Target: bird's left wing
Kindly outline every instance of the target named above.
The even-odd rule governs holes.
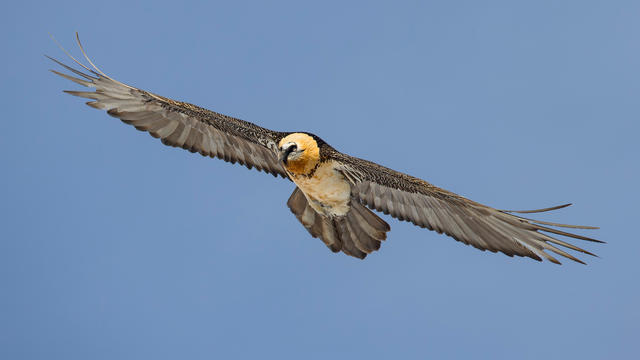
[[[197,152],[205,156],[216,157],[232,163],[237,162],[249,168],[253,168],[286,178],[286,173],[277,158],[277,143],[284,134],[260,127],[252,123],[214,112],[188,103],[173,100],[122,83],[106,75],[95,66],[86,55],[78,38],[79,46],[90,66],[84,65],[63,49],[72,60],[87,72],[77,70],[49,57],[53,61],[79,77],[75,77],[51,69],[56,74],[83,86],[95,89],[95,91],[64,91],[70,94],[90,99],[87,105],[99,109],[106,110],[109,115],[116,117],[142,131],[146,131],[152,136],[160,139],[166,145],[183,148],[193,152]]]
[[[518,211],[499,210],[480,204],[448,191],[437,187],[425,181],[390,169],[371,162],[336,152],[332,157],[336,158],[341,165],[338,169],[351,184],[352,196],[369,207],[394,217],[450,236],[457,240],[482,250],[498,251],[510,256],[526,256],[540,261],[542,256],[553,263],[560,263],[553,257],[544,251],[549,251],[581,263],[582,261],[554,245],[560,245],[570,249],[591,255],[588,251],[569,243],[551,236],[548,233],[589,241],[602,242],[587,237],[553,228],[562,227],[585,229],[595,229],[595,227],[566,225],[533,220],[511,214]],[[545,209],[528,211],[535,212],[554,210],[568,205]]]

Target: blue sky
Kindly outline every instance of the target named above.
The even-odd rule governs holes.
[[[300,2],[74,2],[23,2],[6,5],[0,17],[2,45],[0,147],[1,175],[0,308],[0,358],[37,359],[383,358],[631,358],[637,356],[640,333],[639,241],[637,231],[639,167],[640,5],[637,1],[459,1],[384,3]],[[588,266],[565,262],[562,266],[478,251],[446,237],[385,217],[393,229],[381,250],[362,261],[328,251],[320,240],[311,238],[285,206],[293,184],[264,174],[161,145],[158,141],[60,91],[79,87],[46,71],[56,67],[41,55],[64,56],[48,36],[49,32],[75,54],[74,31],[79,31],[87,52],[104,71],[125,83],[277,129],[314,131],[339,150],[403,171],[497,208],[539,208],[572,201],[575,206],[540,217],[545,220],[602,226],[587,234],[608,241],[606,245],[582,244],[602,258],[586,258]]]

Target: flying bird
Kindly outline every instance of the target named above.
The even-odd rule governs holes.
[[[516,214],[544,212],[563,208],[571,204],[536,210],[520,211],[500,210],[478,203],[417,178],[368,161],[342,153],[314,134],[303,132],[280,132],[261,127],[249,122],[208,110],[189,103],[174,100],[124,84],[108,76],[90,61],[76,33],[77,43],[88,65],[84,64],[60,47],[81,69],[70,67],[55,59],[49,58],[76,76],[50,70],[58,75],[94,91],[64,91],[69,94],[89,99],[87,105],[102,110],[139,130],[147,132],[166,145],[183,148],[191,152],[241,165],[290,180],[297,186],[286,203],[291,211],[313,237],[321,239],[330,250],[363,259],[370,253],[379,249],[391,227],[371,210],[376,210],[400,220],[447,235],[463,243],[482,250],[526,257],[540,261],[544,258],[554,263],[561,264],[550,252],[581,263],[585,263],[558,246],[594,256],[586,250],[558,238],[560,236],[594,242],[603,242],[557,228],[598,229],[594,227],[561,224],[530,219]]]

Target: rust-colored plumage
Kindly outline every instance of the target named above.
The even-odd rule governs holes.
[[[596,227],[568,225],[539,221],[523,217],[516,214],[556,210],[569,205],[530,211],[508,211],[491,208],[435,186],[425,181],[358,158],[341,153],[313,134],[298,132],[293,133],[273,131],[245,121],[207,110],[191,104],[173,100],[121,83],[104,74],[88,59],[78,39],[78,44],[89,65],[85,65],[68,54],[85,72],[70,67],[54,59],[49,58],[77,76],[52,71],[61,76],[95,91],[65,91],[70,94],[90,99],[88,105],[103,110],[142,131],[147,132],[169,146],[180,147],[206,156],[215,157],[289,179],[297,186],[287,203],[292,212],[313,237],[318,237],[334,252],[342,251],[349,255],[360,258],[379,249],[391,227],[368,208],[373,209],[425,228],[448,235],[459,241],[482,250],[527,257],[559,263],[552,253],[583,263],[562,248],[592,255],[592,253],[556,237],[561,236],[594,242],[601,241],[565,231],[557,228],[592,229]]]
[[[288,172],[295,175],[306,175],[312,172],[319,163],[320,161],[320,150],[317,143],[312,136],[304,133],[292,133],[282,138],[278,143],[278,147],[281,148],[289,144],[295,144],[296,149],[300,151],[300,156],[298,157],[289,159],[285,165]]]

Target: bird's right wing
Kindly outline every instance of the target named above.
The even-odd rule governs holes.
[[[582,261],[554,245],[560,245],[589,255],[593,254],[579,247],[549,235],[548,233],[595,242],[601,241],[553,228],[553,226],[583,229],[595,229],[595,227],[566,225],[533,220],[511,214],[518,211],[499,210],[481,204],[435,186],[425,181],[390,169],[371,162],[336,152],[335,156],[341,164],[340,170],[344,176],[352,185],[352,196],[373,209],[383,212],[401,220],[409,221],[416,225],[448,235],[459,241],[482,250],[498,251],[510,256],[526,256],[540,261],[543,257],[552,262],[560,264],[556,259],[544,251],[549,251],[581,263]],[[569,205],[565,205],[546,209],[526,211],[524,213],[554,210]]]
[[[69,57],[87,72],[77,70],[51,58],[55,62],[79,77],[75,77],[53,70],[54,73],[83,86],[96,89],[93,91],[64,91],[70,94],[90,99],[89,106],[107,111],[109,115],[116,117],[142,131],[146,131],[152,136],[160,139],[166,145],[183,148],[193,152],[197,152],[205,156],[216,157],[232,163],[237,162],[249,168],[253,168],[286,178],[286,173],[277,158],[277,143],[284,133],[273,131],[248,122],[201,108],[191,104],[170,99],[124,84],[106,75],[95,66],[86,55],[78,38],[78,44],[91,68],[81,63],[65,51]]]

